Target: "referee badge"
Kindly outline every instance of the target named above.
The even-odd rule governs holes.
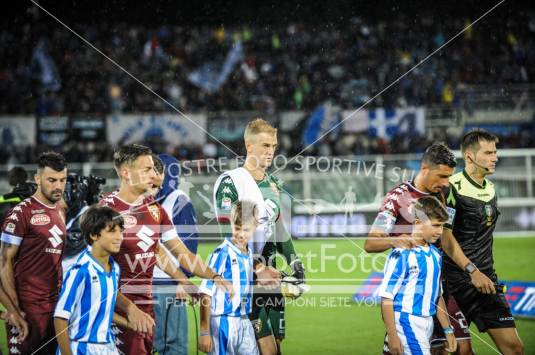
[[[490,205],[485,205],[485,212],[487,217],[487,221],[486,225],[488,226],[492,225],[492,220],[493,222],[492,215],[492,206]]]

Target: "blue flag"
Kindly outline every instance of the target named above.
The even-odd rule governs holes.
[[[188,80],[193,84],[211,93],[217,92],[219,89],[226,81],[236,65],[238,63],[243,59],[243,50],[241,42],[237,41],[228,53],[224,63],[210,62],[204,64],[199,68],[195,70],[188,75]]]

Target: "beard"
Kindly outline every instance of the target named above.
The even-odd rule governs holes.
[[[56,203],[61,200],[63,193],[64,192],[60,189],[57,189],[49,191],[47,191],[43,189],[41,189],[41,192],[45,198],[46,198],[52,203]]]

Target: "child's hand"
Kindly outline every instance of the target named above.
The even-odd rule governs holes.
[[[450,333],[446,335],[446,345],[445,350],[450,353],[452,353],[456,351],[457,347],[457,341],[454,334],[452,333]]]
[[[402,355],[403,353],[403,348],[400,339],[397,335],[393,336],[388,335],[388,345],[389,351],[391,355]]]
[[[198,349],[202,352],[207,353],[211,352],[213,350],[213,346],[212,337],[209,335],[201,335],[199,339]]]

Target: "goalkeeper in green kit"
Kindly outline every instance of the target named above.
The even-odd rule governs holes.
[[[290,235],[283,224],[281,213],[281,200],[282,184],[278,179],[265,171],[271,166],[277,145],[277,130],[263,119],[255,119],[247,124],[244,135],[247,156],[243,167],[227,171],[220,175],[215,184],[214,191],[214,201],[217,218],[226,236],[230,233],[229,217],[232,206],[236,201],[251,200],[258,206],[260,224],[255,231],[251,244],[255,260],[254,267],[258,285],[274,285],[281,277],[281,273],[275,269],[275,258],[278,254],[283,255],[293,272],[292,276],[283,278],[281,286],[282,292],[255,287],[253,298],[252,312],[250,316],[260,351],[264,355],[281,354],[280,345],[285,336],[284,295],[288,295],[288,287],[295,298],[307,289],[304,283],[304,269],[302,263],[297,257]]]

